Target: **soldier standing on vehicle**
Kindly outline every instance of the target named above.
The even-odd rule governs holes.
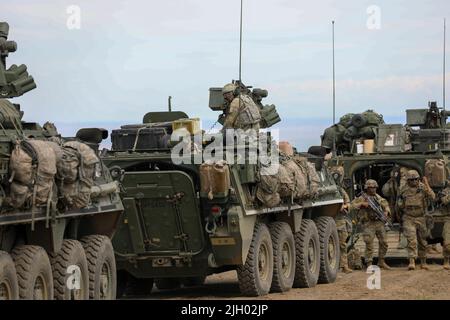
[[[249,95],[242,93],[238,93],[238,88],[236,84],[230,83],[223,87],[222,91],[225,101],[230,104],[227,108],[223,129],[238,129],[247,130],[252,129],[258,132],[260,128],[261,115],[258,107]]]
[[[441,192],[440,201],[444,207],[441,213],[445,214],[445,220],[443,230],[443,247],[444,263],[443,268],[450,271],[450,181],[447,181],[447,187]]]
[[[392,269],[385,263],[385,257],[388,249],[387,236],[385,226],[385,224],[376,217],[376,212],[369,206],[368,197],[372,197],[379,205],[388,218],[390,214],[389,202],[376,193],[379,184],[374,180],[367,180],[365,187],[366,192],[352,202],[350,207],[353,209],[359,210],[358,214],[359,220],[363,228],[363,238],[366,245],[366,262],[368,266],[373,265],[373,255],[374,251],[373,247],[373,243],[375,236],[378,238],[379,244],[378,265],[379,267],[387,270]]]
[[[339,238],[340,248],[340,267],[344,273],[351,273],[353,270],[349,267],[348,263],[347,250],[347,240],[352,231],[352,224],[348,216],[349,211],[350,207],[350,199],[347,193],[342,186],[343,184],[344,172],[344,168],[341,166],[337,166],[330,169],[330,170],[341,194],[343,198],[344,202],[341,208],[340,213],[336,216],[335,220]]]
[[[435,199],[435,194],[429,185],[428,180],[424,177],[421,184],[419,173],[415,170],[408,171],[407,180],[407,184],[400,193],[398,201],[398,206],[402,213],[402,219],[404,234],[407,239],[407,245],[409,260],[408,270],[415,270],[415,259],[419,256],[421,263],[421,269],[429,270],[426,260],[427,237],[426,212],[429,200],[434,201]]]

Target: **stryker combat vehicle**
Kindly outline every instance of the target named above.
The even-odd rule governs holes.
[[[333,152],[333,157],[328,164],[343,166],[345,174],[344,180],[344,186],[352,200],[361,194],[365,181],[372,179],[376,180],[379,185],[378,193],[385,197],[389,202],[393,213],[392,219],[395,227],[391,232],[388,256],[397,258],[406,257],[405,243],[399,234],[401,218],[396,203],[400,188],[405,182],[404,175],[408,169],[417,170],[421,176],[426,176],[437,196],[447,185],[450,169],[448,158],[450,154],[450,129],[446,120],[450,112],[438,108],[436,102],[430,102],[428,108],[406,110],[407,118],[406,125],[400,124],[385,124],[383,120],[373,124],[370,130],[373,134],[369,136],[358,136],[348,139],[343,138],[342,129],[336,130],[337,125],[326,129],[322,139],[322,146]],[[429,204],[428,212],[433,218],[433,223],[429,225],[430,233],[428,240],[429,244],[442,243],[443,219],[439,202]],[[365,118],[365,113],[347,115],[341,118],[340,126],[347,119],[349,127],[370,122]],[[393,188],[389,189],[387,183],[391,183]]]
[[[20,96],[36,87],[34,80],[28,73],[25,65],[7,67],[6,60],[9,53],[16,51],[17,47],[15,42],[7,40],[9,28],[8,23],[0,22],[0,218],[0,300],[21,299],[114,299],[116,294],[116,269],[114,253],[110,239],[114,232],[123,207],[118,193],[119,187],[97,155],[98,144],[108,135],[103,129],[81,129],[75,138],[61,138],[52,124],[47,122],[42,128],[39,124],[21,121],[23,114],[19,106],[5,99]]]
[[[222,142],[223,136],[214,136],[215,140],[200,130],[199,119],[191,119],[184,112],[148,112],[140,124],[126,125],[112,132],[112,149],[102,151],[101,156],[113,175],[122,185],[121,196],[125,209],[113,241],[118,269],[119,294],[149,294],[154,283],[158,289],[173,289],[182,286],[202,285],[207,275],[236,269],[242,294],[252,296],[285,291],[293,287],[312,287],[319,283],[335,282],[340,258],[338,237],[334,217],[340,210],[343,200],[333,179],[323,164],[323,154],[318,155],[320,147],[311,149],[316,154],[291,152],[281,153],[278,172],[267,173],[267,164],[247,162],[250,149],[248,144],[235,143],[233,135],[230,144],[219,145],[214,152],[228,154],[225,160],[210,161],[205,158],[206,151],[214,142]],[[268,91],[247,88],[239,83],[240,89],[250,96],[261,107],[262,120],[261,127],[267,128],[280,120],[274,106],[262,106],[261,101]],[[215,110],[226,110],[221,90],[213,87],[210,91],[210,109]],[[173,160],[183,142],[192,153],[183,164]],[[246,161],[236,161],[242,153]],[[189,138],[180,142],[175,136]],[[259,141],[271,137],[259,135]],[[271,140],[267,145],[271,151]],[[280,181],[280,176],[287,177]]]

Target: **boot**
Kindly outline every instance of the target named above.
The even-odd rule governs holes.
[[[408,270],[415,270],[415,258],[411,258],[410,257],[409,262]]]
[[[450,270],[450,259],[449,257],[445,257],[447,258],[444,258],[444,262],[443,267],[445,270]]]
[[[425,258],[422,258],[421,260],[421,264],[420,268],[424,270],[430,270],[430,269],[427,263]]]
[[[388,265],[387,265],[384,259],[385,258],[381,258],[378,263],[378,266],[382,269],[389,270],[393,269]]]
[[[347,274],[352,273],[353,270],[350,268],[349,267],[347,264],[344,264],[342,267],[342,271]]]

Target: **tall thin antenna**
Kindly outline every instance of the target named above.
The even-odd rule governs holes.
[[[333,57],[333,124],[337,123],[336,122],[336,88],[335,69],[335,22],[333,19],[332,24],[332,37]]]
[[[239,61],[239,82],[241,82],[242,78],[242,44],[243,26],[243,0],[241,0],[241,4],[240,19],[240,42]]]
[[[446,109],[446,20],[444,17],[444,38],[443,57],[443,106],[444,112]]]

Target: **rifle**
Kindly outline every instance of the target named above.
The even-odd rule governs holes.
[[[366,194],[367,193],[363,193],[362,195],[363,197],[368,203],[371,209],[374,211],[376,219],[383,222],[385,225],[391,229],[393,228],[393,225],[386,216],[381,206],[375,198]]]

